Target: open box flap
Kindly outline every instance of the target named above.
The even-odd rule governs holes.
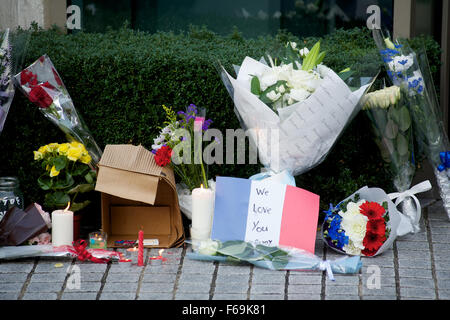
[[[175,189],[175,182],[173,172],[156,164],[153,154],[142,146],[124,145],[107,145],[99,163],[100,170],[97,179],[95,190],[126,199],[143,202],[154,205],[160,177],[164,179]]]

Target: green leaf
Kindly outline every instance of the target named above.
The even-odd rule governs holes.
[[[72,176],[67,172],[66,173],[64,177],[65,178],[60,177],[55,181],[53,185],[53,189],[57,189],[62,190],[60,189],[65,189],[69,188],[73,186],[75,182]]]
[[[53,185],[53,181],[51,177],[50,177],[48,173],[43,173],[38,179],[38,183],[41,189],[44,190],[49,190],[51,189]]]
[[[76,212],[81,210],[90,204],[90,202],[91,201],[87,200],[81,203],[72,203],[70,209],[71,211]]]
[[[409,150],[409,145],[407,140],[404,136],[403,134],[399,133],[396,140],[396,144],[398,153],[400,156],[405,156],[408,154]]]
[[[399,110],[398,115],[398,123],[400,130],[404,132],[408,130],[410,128],[411,124],[411,119],[409,111],[407,107],[405,106],[404,106]]]
[[[91,171],[85,175],[85,179],[89,184],[93,184],[94,182],[95,175],[91,173],[93,172]]]
[[[261,92],[260,82],[257,76],[253,76],[251,82],[251,92],[256,95],[258,96],[262,93]]]
[[[316,64],[315,63],[319,55],[320,51],[320,41],[318,41],[313,47],[307,55],[303,61],[302,70],[307,71],[313,69]]]
[[[385,135],[388,139],[392,139],[392,140],[396,138],[398,134],[398,126],[393,120],[389,119],[386,125],[385,130]]]
[[[53,160],[53,165],[54,165],[56,170],[59,171],[63,170],[66,167],[68,159],[64,156],[59,156]]]
[[[72,176],[81,176],[86,174],[86,172],[90,170],[89,166],[88,166],[84,164],[80,163],[77,162],[73,171],[72,172]]]
[[[70,196],[61,191],[55,191],[57,192],[45,194],[45,196],[44,205],[53,208],[63,208],[67,206],[67,205],[70,201]]]

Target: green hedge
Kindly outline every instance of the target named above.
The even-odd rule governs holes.
[[[287,40],[301,40],[281,31],[277,37],[262,37],[255,39],[244,39],[235,29],[228,37],[218,36],[204,28],[193,28],[186,34],[136,32],[126,28],[101,34],[93,33],[62,34],[55,30],[33,32],[24,64],[29,65],[44,53],[48,54],[64,81],[77,109],[83,117],[101,148],[108,144],[130,143],[143,145],[150,148],[164,117],[161,104],[173,106],[176,110],[183,109],[191,103],[207,108],[207,116],[214,121],[213,126],[224,131],[228,128],[240,128],[239,123],[233,111],[233,103],[220,79],[215,65],[219,60],[228,70],[232,70],[232,64],[240,64],[246,55],[257,58],[268,52],[272,52]],[[335,202],[363,185],[375,185],[391,190],[390,182],[385,172],[377,147],[373,142],[366,117],[361,112],[345,131],[327,159],[316,168],[297,178],[297,185],[321,195],[323,208],[330,202]],[[36,201],[42,202],[43,196],[36,182],[39,172],[39,165],[33,161],[33,150],[47,143],[64,141],[64,135],[44,117],[21,93],[17,92],[4,131],[0,136],[1,149],[0,158],[0,176],[9,175],[18,176],[27,202]],[[364,70],[368,64],[380,64],[371,35],[368,30],[353,29],[349,30],[339,30],[323,38],[322,45],[327,54],[324,63],[338,71],[350,65],[356,70]],[[247,177],[259,171],[260,165],[222,165],[208,167],[211,174]],[[425,45],[429,55],[434,74],[438,80],[439,46],[430,38],[417,38],[412,43],[415,48]],[[301,39],[311,46],[317,39]]]

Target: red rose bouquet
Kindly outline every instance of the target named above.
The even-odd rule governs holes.
[[[81,116],[77,111],[69,94],[53,64],[47,55],[43,55],[35,62],[14,77],[16,82],[21,90],[28,98],[32,102],[37,105],[46,118],[59,127],[66,135],[69,141],[76,141],[81,143],[85,146],[91,157],[93,165],[97,164],[101,157],[102,153],[84,122]]]

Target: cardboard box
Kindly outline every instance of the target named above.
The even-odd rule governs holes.
[[[172,169],[165,167],[160,167],[155,163],[153,154],[141,146],[125,145],[107,145],[99,163],[99,170],[95,190],[101,192],[102,230],[108,234],[108,247],[115,247],[115,240],[137,240],[139,229],[143,228],[146,247],[167,248],[181,246],[185,239],[183,226],[176,189],[174,175]]]

